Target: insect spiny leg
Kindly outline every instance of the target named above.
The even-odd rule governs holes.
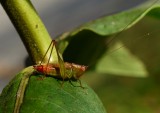
[[[63,82],[66,77],[67,77],[65,73],[66,72],[65,67],[64,61],[63,60],[60,55],[56,45],[56,41],[55,40],[51,41],[53,42],[54,45],[55,43],[55,47],[58,58],[58,60],[60,71],[61,76],[63,80]]]
[[[80,79],[78,79],[79,83],[80,83],[80,87],[84,89],[86,87],[83,87]]]
[[[41,65],[48,52],[53,42],[51,40],[51,42],[46,52],[42,58],[42,59],[39,65]]]

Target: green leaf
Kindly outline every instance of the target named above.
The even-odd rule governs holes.
[[[128,56],[125,56],[125,62],[131,63],[127,65],[124,63],[121,65],[117,64],[122,61],[120,61],[116,62],[114,58],[111,59],[111,58],[107,56],[107,50],[112,46],[107,43],[113,42],[112,39],[115,40],[117,36],[119,33],[117,32],[121,32],[133,26],[145,16],[147,15],[151,16],[156,15],[154,14],[159,15],[159,13],[157,13],[160,9],[160,3],[157,1],[151,1],[133,9],[109,16],[98,19],[83,25],[76,29],[70,32],[65,33],[58,37],[59,39],[59,48],[63,48],[62,50],[64,58],[65,61],[72,62],[80,64],[88,65],[90,67],[91,71],[97,71],[101,73],[106,73],[118,75],[135,76],[147,76],[148,74],[145,66],[142,61],[137,58],[132,54],[127,52],[130,52],[128,51],[120,51],[118,54],[128,54]],[[101,65],[99,64],[102,64],[102,58],[104,63],[106,64]],[[109,64],[112,64],[109,69],[108,66]],[[128,60],[133,58],[134,56],[134,60]],[[108,60],[111,63],[107,64]],[[137,67],[139,72],[136,71]],[[115,68],[114,72],[113,68]],[[116,57],[121,56],[119,55]],[[111,38],[108,37],[111,36]],[[126,68],[121,68],[124,67]],[[130,70],[125,70],[128,69]]]
[[[141,63],[140,59],[139,59],[130,53],[128,49],[124,47],[120,49],[116,52],[113,51],[116,50],[118,48],[123,46],[121,42],[117,42],[113,47],[114,48],[110,48],[109,53],[109,55],[108,52],[103,55],[106,56],[101,58],[103,59],[100,59],[96,66],[96,71],[102,73],[109,73],[117,75],[133,76],[142,77],[146,77],[147,74],[148,76],[148,74],[145,68],[143,67],[145,67],[142,62],[141,64],[140,61]],[[132,65],[130,64],[131,62],[132,64]],[[107,53],[108,55],[106,55]]]
[[[24,70],[17,75],[9,84],[3,91],[0,97],[0,112],[11,113],[14,111],[14,113],[33,113],[31,112],[38,113],[105,113],[105,110],[101,102],[98,97],[90,87],[88,86],[83,82],[82,81],[82,85],[86,88],[83,88],[79,87],[80,85],[78,81],[64,81],[64,83],[62,87],[61,86],[61,82],[63,81],[48,76],[44,79],[40,79],[40,76],[33,74],[33,67],[29,67]]]
[[[139,21],[146,15],[151,11],[158,12],[159,8],[160,8],[160,2],[156,0],[157,1],[151,1],[144,3],[146,4],[140,5],[140,6],[130,10],[119,13],[114,15],[108,16],[92,21],[81,26],[77,29],[71,32],[70,35],[76,35],[80,32],[84,30],[87,30],[95,32],[96,34],[103,35],[103,36],[110,35],[114,33],[121,32],[121,31],[129,28],[136,24]],[[158,15],[160,13],[157,13],[157,14]]]

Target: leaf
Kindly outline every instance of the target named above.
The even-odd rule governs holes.
[[[61,82],[63,81],[48,76],[42,80],[39,79],[41,78],[37,75],[33,74],[33,67],[28,67],[30,68],[27,68],[21,72],[11,81],[7,87],[5,87],[0,97],[0,112],[11,113],[14,111],[14,113],[33,113],[31,112],[38,113],[105,113],[105,110],[101,102],[98,97],[90,87],[88,86],[83,82],[82,81],[82,85],[86,88],[85,89],[78,87],[80,82],[76,81],[70,81],[72,82],[66,81],[64,83],[62,88],[61,86]]]
[[[118,33],[131,27],[137,23],[139,21],[145,16],[147,15],[151,16],[155,15],[159,15],[159,13],[157,13],[160,9],[160,3],[157,1],[150,1],[136,8],[126,11],[113,15],[101,18],[90,22],[81,26],[74,30],[70,32],[65,33],[58,37],[59,41],[59,48],[63,48],[62,51],[64,51],[63,55],[65,61],[72,62],[80,64],[88,65],[90,67],[91,71],[97,71],[103,73],[103,72],[111,74],[119,75],[136,76],[147,76],[147,71],[145,68],[145,66],[141,60],[136,60],[137,58],[135,60],[131,60],[127,61],[127,59],[131,59],[128,57],[135,57],[137,56],[129,55],[131,53],[124,53],[128,55],[125,62],[130,62],[130,65],[126,65],[128,66],[126,67],[130,69],[130,73],[126,68],[122,68],[120,67],[125,67],[125,65],[119,65],[117,61],[116,63],[113,58],[111,59],[107,59],[109,58],[106,53],[107,53],[109,47],[111,47],[110,45],[106,45],[113,39],[114,41],[115,39],[120,33]],[[108,69],[107,68],[107,61],[110,60],[110,64],[112,64],[109,69],[113,69],[116,66],[115,72]],[[101,60],[99,59],[106,59],[106,65],[104,64],[102,68],[101,66],[103,65],[99,65]],[[139,70],[138,74],[135,69],[140,66]],[[124,51],[120,51],[123,52],[118,54],[123,54]],[[113,37],[110,40],[109,36]],[[114,73],[117,71],[119,73]],[[119,34],[114,34],[117,33]]]
[[[147,2],[144,4],[140,6],[130,10],[119,13],[114,15],[108,16],[92,21],[81,26],[77,29],[76,29],[69,34],[72,35],[76,35],[80,32],[84,30],[87,30],[95,32],[96,34],[103,35],[103,36],[110,35],[114,33],[120,32],[125,29],[127,29],[131,27],[137,23],[139,21],[146,15],[151,11],[154,10],[153,12],[158,12],[158,10],[157,8],[160,8],[160,2],[156,1],[151,1]],[[160,13],[156,13],[158,14]]]
[[[120,43],[122,42],[118,42],[113,46],[113,48],[109,48],[113,50],[109,50],[109,53],[111,54],[106,53],[103,55],[107,54],[109,54],[105,56],[107,57],[102,57],[102,59],[100,59],[96,66],[96,71],[102,73],[111,73],[117,75],[133,76],[142,77],[146,77],[147,74],[148,76],[148,74],[145,68],[143,67],[145,67],[142,63],[138,63],[141,62],[140,59],[139,59],[131,54],[128,49],[124,47],[120,49],[116,52],[111,51],[114,50],[116,50],[116,48],[124,46]],[[132,65],[130,63],[131,61]],[[124,70],[126,71],[123,71]]]

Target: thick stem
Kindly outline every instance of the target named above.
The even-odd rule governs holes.
[[[3,7],[8,15],[10,19],[14,25],[22,40],[34,64],[37,64],[41,60],[47,49],[51,41],[51,39],[46,29],[36,11],[33,6],[29,0],[0,0],[1,3]],[[48,58],[44,59],[44,63],[47,62]],[[55,55],[54,52],[53,54]]]

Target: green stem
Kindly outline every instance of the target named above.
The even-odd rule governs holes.
[[[0,0],[1,3],[3,7],[8,15],[10,19],[14,25],[22,40],[34,64],[38,64],[41,60],[47,49],[49,44],[51,41],[51,39],[45,27],[37,13],[33,6],[29,0]],[[44,59],[44,63],[47,62],[48,59]]]

